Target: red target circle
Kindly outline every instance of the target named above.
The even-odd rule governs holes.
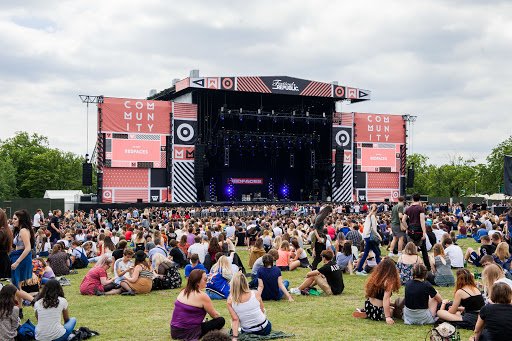
[[[345,91],[343,87],[337,87],[335,90],[335,95],[338,97],[343,97],[345,93]]]
[[[224,78],[222,81],[222,86],[226,89],[231,89],[233,86],[233,80],[230,78]]]

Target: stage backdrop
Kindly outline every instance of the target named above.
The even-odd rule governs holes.
[[[98,145],[103,147],[101,171],[103,172],[102,197],[103,202],[135,202],[139,200],[146,202],[163,202],[168,200],[169,191],[166,170],[168,156],[167,151],[167,138],[171,133],[170,125],[172,106],[172,102],[150,101],[139,99],[117,98],[104,97],[103,102],[98,104],[98,136],[103,140]]]

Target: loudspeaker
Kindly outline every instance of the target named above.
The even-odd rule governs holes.
[[[229,160],[230,156],[229,155],[229,146],[225,146],[224,149],[224,165],[225,167],[229,167],[229,162],[230,164]]]
[[[98,172],[97,175],[97,194],[98,202],[101,203],[103,202],[103,192],[103,174],[102,172]]]
[[[82,186],[92,186],[92,164],[90,163],[83,163],[82,166]]]
[[[409,188],[415,187],[414,186],[414,176],[415,170],[414,172],[414,167],[409,167],[407,171],[407,183],[406,187]]]
[[[339,185],[343,180],[343,168],[344,156],[344,152],[343,148],[339,147],[336,148],[335,161],[335,183]]]
[[[196,183],[199,183],[203,181],[204,175],[205,159],[206,145],[202,144],[197,144],[195,147],[195,152],[194,156],[195,160],[194,169],[194,174]]]
[[[294,168],[295,160],[294,153],[291,153],[290,156],[290,168]]]
[[[311,169],[314,169],[316,164],[316,154],[315,150],[311,150],[311,156],[310,165]]]

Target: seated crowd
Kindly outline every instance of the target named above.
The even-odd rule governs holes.
[[[240,332],[267,336],[272,330],[263,301],[295,300],[292,295],[341,295],[345,289],[343,274],[367,276],[364,306],[354,312],[353,316],[393,324],[399,318],[406,324],[433,324],[437,321],[446,321],[459,327],[475,330],[475,339],[490,339],[510,327],[503,326],[511,315],[512,276],[509,272],[512,260],[507,228],[512,220],[507,214],[498,217],[486,212],[459,210],[459,214],[427,210],[416,195],[406,209],[402,198],[393,208],[388,204],[341,205],[322,217],[320,205],[288,208],[260,207],[258,213],[247,216],[210,216],[201,211],[201,217],[195,218],[186,210],[148,208],[141,212],[135,209],[67,213],[64,217],[58,210],[34,232],[30,222],[18,230],[16,224],[27,220],[27,211],[21,211],[11,222],[0,209],[0,245],[6,237],[10,252],[13,243],[22,250],[28,246],[32,265],[30,278],[21,276],[13,269],[9,276],[13,284],[4,286],[0,292],[0,339],[15,339],[22,314],[20,301],[24,300],[33,304],[38,322],[36,329],[36,340],[66,340],[76,325],[76,319],[70,317],[62,285],[67,285],[79,269],[87,269],[79,288],[82,295],[140,295],[151,291],[182,288],[183,277],[187,282],[176,299],[170,325],[171,335],[174,339],[195,340],[224,327],[226,322],[214,307],[213,300],[226,300],[231,322],[231,338],[236,339]],[[481,245],[478,249],[467,248],[465,254],[456,241],[469,236],[477,238]],[[305,279],[291,288],[286,274],[291,271],[303,271]],[[455,287],[454,296],[448,299],[441,297],[435,287]],[[477,282],[474,274],[467,269],[467,263],[484,268],[481,273],[482,283]],[[243,264],[238,251],[247,249],[248,263]],[[388,257],[380,256],[384,246],[390,252]],[[26,238],[20,233],[24,228],[31,233]],[[403,285],[404,299],[396,297]],[[13,225],[18,234],[9,234]]]

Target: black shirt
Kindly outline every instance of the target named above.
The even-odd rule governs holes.
[[[490,340],[497,341],[502,341],[510,340],[510,336],[512,333],[512,325],[510,322],[512,319],[512,305],[508,304],[488,304],[481,308],[480,313],[481,319],[485,321],[485,328],[486,332],[491,336]]]
[[[331,260],[330,262],[324,265],[320,268],[318,270],[321,274],[325,276],[328,283],[331,289],[333,295],[338,295],[342,293],[344,289],[343,277],[342,276],[342,271],[335,261]]]
[[[409,280],[405,285],[405,306],[410,309],[428,309],[429,298],[436,296],[437,292],[432,286],[429,282],[424,282],[416,280]]]
[[[59,218],[55,216],[54,215],[51,219],[49,228],[51,235],[51,240],[58,240],[61,238],[60,233],[61,232],[56,231],[51,225],[52,223],[55,227],[55,228],[59,229],[60,225],[59,220]]]
[[[112,257],[116,260],[117,260],[123,257],[124,249],[117,249],[112,252]]]
[[[183,252],[177,247],[170,249],[170,256],[172,256],[173,261],[179,265],[180,267],[184,267],[187,263],[187,261],[184,256]]]
[[[409,220],[409,227],[421,227],[421,221],[420,217],[421,213],[425,213],[425,209],[420,205],[411,205],[406,209],[405,214],[408,216]]]
[[[245,246],[245,233],[242,229],[242,231],[236,231],[237,245],[235,246]]]
[[[496,246],[493,244],[489,244],[491,245],[482,245],[480,248],[480,254],[481,256],[488,255],[492,255],[495,251],[496,250]]]

